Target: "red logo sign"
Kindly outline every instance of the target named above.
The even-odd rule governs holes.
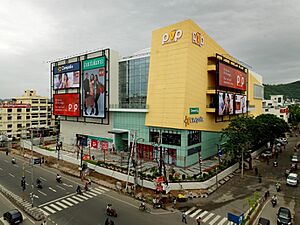
[[[247,77],[246,73],[244,72],[227,65],[223,64],[224,63],[219,62],[219,86],[227,87],[235,89],[240,89],[238,90],[246,91]]]
[[[105,151],[109,150],[108,149],[108,142],[102,141],[101,144],[101,149]]]
[[[79,117],[80,115],[80,103],[79,98],[80,100],[80,95],[76,93],[73,94],[54,94],[53,97],[53,114],[55,115],[59,115],[70,116]]]
[[[98,141],[96,140],[91,140],[91,146],[92,148],[96,148],[97,150],[98,146]]]

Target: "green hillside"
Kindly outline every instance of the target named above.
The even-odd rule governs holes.
[[[266,99],[270,99],[270,95],[283,95],[288,98],[290,99],[293,98],[300,99],[300,81],[296,81],[296,82],[286,84],[282,84],[274,85],[264,84],[264,98]]]

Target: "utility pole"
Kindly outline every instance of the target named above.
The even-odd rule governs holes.
[[[132,159],[134,148],[133,143],[130,150],[130,153],[128,163],[128,171],[126,184],[125,189],[127,192],[128,186],[129,177],[130,171],[130,164],[132,163]],[[132,136],[133,142],[135,139],[135,132],[133,132]]]
[[[31,194],[31,198],[32,208],[34,205],[34,184],[33,169],[34,164],[33,161],[33,129],[31,129],[31,186],[32,190]]]

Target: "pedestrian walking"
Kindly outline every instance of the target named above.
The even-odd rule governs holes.
[[[259,168],[255,167],[255,176],[258,176],[258,169]]]
[[[182,222],[186,223],[187,225],[186,215],[184,211],[182,214]]]
[[[199,217],[196,219],[197,225],[201,225],[202,220],[201,217]]]
[[[173,203],[173,208],[177,207],[176,206],[176,202],[177,204],[176,198],[174,198]]]

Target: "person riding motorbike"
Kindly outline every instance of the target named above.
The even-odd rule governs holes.
[[[84,188],[85,192],[86,191],[90,190],[88,188],[88,182],[86,182]]]
[[[277,192],[280,192],[281,190],[281,184],[278,182],[275,184]]]
[[[277,203],[277,196],[275,195],[273,195],[271,201],[274,208]]]
[[[16,161],[14,157],[12,159],[12,164],[16,164]]]
[[[81,187],[78,185],[76,189],[76,193],[78,194],[82,194]]]
[[[146,210],[146,207],[144,202],[141,202],[139,209],[142,210]]]
[[[111,212],[112,208],[112,205],[111,204],[107,204],[106,210],[107,212]]]
[[[56,176],[56,181],[59,183],[61,183],[61,177],[58,173]]]
[[[38,188],[42,188],[41,180],[38,178],[37,177],[36,182]]]

